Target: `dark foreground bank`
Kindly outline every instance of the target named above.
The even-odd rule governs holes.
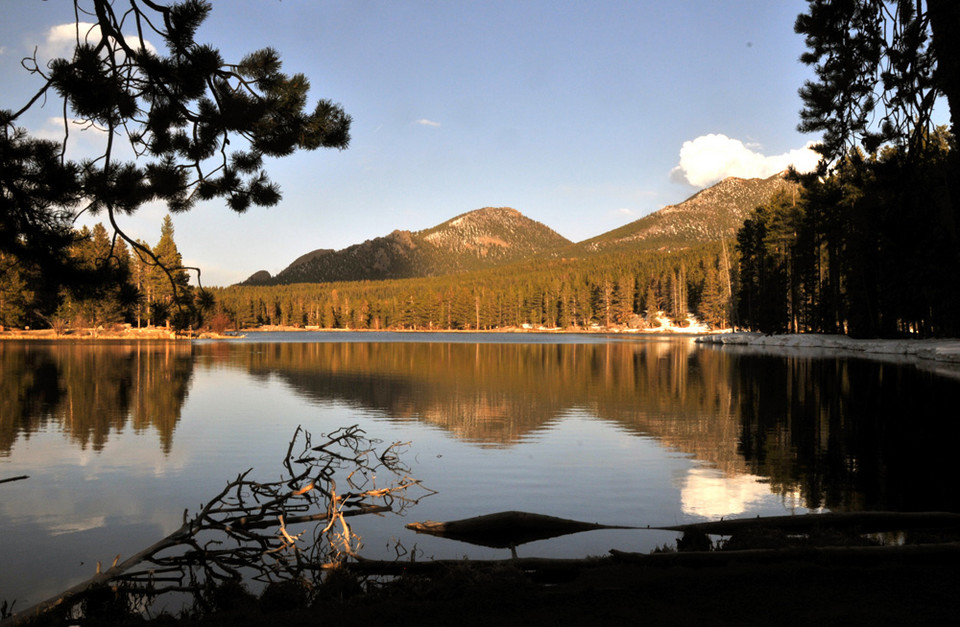
[[[280,587],[266,592],[258,599],[239,590],[221,591],[218,610],[201,615],[161,616],[149,621],[155,625],[336,625],[340,627],[382,625],[456,625],[460,627],[487,625],[799,625],[924,625],[955,624],[960,617],[960,569],[957,564],[960,549],[956,545],[912,555],[895,551],[865,559],[838,559],[828,555],[803,553],[776,560],[734,560],[655,564],[619,559],[599,559],[532,574],[504,563],[492,566],[466,562],[431,569],[425,574],[404,574],[389,582],[362,592],[356,577],[345,573],[330,577],[306,607],[302,590]],[[76,624],[140,624],[142,619],[103,616]],[[63,624],[61,617],[47,616],[44,624]]]

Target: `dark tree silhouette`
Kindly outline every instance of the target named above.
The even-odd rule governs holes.
[[[960,111],[960,43],[956,36],[960,29],[960,4],[953,0],[809,0],[809,11],[797,17],[795,31],[804,36],[808,51],[800,57],[803,62],[814,67],[817,79],[806,83],[799,91],[804,103],[799,127],[801,131],[824,133],[820,151],[831,162],[852,147],[860,143],[870,154],[887,142],[910,152],[917,150],[932,130],[931,115],[938,98],[946,96],[951,112],[951,132],[956,136]]]
[[[22,61],[26,69],[43,80],[39,90],[18,110],[0,110],[0,251],[59,276],[69,285],[73,280],[65,251],[74,240],[73,221],[82,213],[105,214],[116,238],[123,238],[136,253],[158,264],[151,251],[126,235],[115,221],[118,214],[131,214],[148,201],[162,200],[173,213],[189,210],[199,201],[223,198],[231,209],[241,213],[253,205],[274,206],[282,196],[263,168],[263,157],[287,156],[300,149],[347,148],[351,119],[337,104],[321,99],[313,109],[307,109],[308,80],[303,74],[284,75],[278,52],[269,48],[253,52],[236,63],[227,63],[215,47],[195,42],[195,34],[212,9],[209,1],[189,0],[168,5],[152,1],[73,0],[76,43],[71,59],[59,58],[42,67],[35,55]],[[22,114],[55,95],[63,101],[64,141],[54,142],[33,138],[17,124]],[[66,159],[69,129],[77,123],[106,131],[106,146],[99,156],[76,163]],[[136,156],[132,161],[118,159],[118,142],[127,142]]]
[[[810,328],[836,329],[859,335],[947,335],[957,333],[960,305],[956,268],[960,267],[960,163],[955,147],[960,108],[960,4],[956,0],[809,0],[809,10],[798,17],[794,29],[805,37],[808,50],[800,59],[813,67],[817,78],[803,85],[800,131],[823,133],[821,172],[804,177],[807,217],[800,229],[808,238],[796,241],[802,255],[811,256],[819,270],[819,280],[805,282],[818,287],[806,295],[816,318]],[[933,111],[945,99],[950,109],[951,129],[934,128]]]

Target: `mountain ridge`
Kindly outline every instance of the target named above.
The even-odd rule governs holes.
[[[497,266],[540,256],[584,256],[627,250],[682,248],[700,243],[733,237],[751,211],[780,191],[796,190],[798,186],[781,173],[763,179],[730,177],[695,193],[682,202],[667,206],[620,227],[578,243],[571,242],[548,227],[509,207],[486,207],[463,213],[433,227],[417,231],[401,230],[338,250],[318,249],[299,256],[275,277],[261,269],[239,285],[268,285],[366,280],[381,280],[436,276]]]
[[[438,225],[419,231],[395,230],[389,234],[338,250],[318,249],[302,255],[275,276],[260,270],[240,285],[270,285],[309,282],[323,282],[396,279],[432,276],[479,269],[514,262],[574,244],[546,226],[527,217],[515,209],[507,207],[486,207],[458,215]]]
[[[788,180],[782,172],[766,178],[750,178],[728,177],[711,186],[698,191],[680,203],[665,206],[659,210],[632,222],[579,243],[575,245],[586,253],[609,252],[626,248],[633,249],[651,249],[676,247],[733,237],[753,209],[766,202],[778,191],[798,190],[798,184]]]

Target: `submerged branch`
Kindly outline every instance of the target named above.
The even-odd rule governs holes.
[[[252,469],[240,474],[191,518],[185,512],[183,525],[169,535],[121,562],[118,555],[111,566],[102,572],[99,563],[94,576],[60,594],[14,615],[9,623],[18,624],[57,607],[71,608],[90,592],[112,586],[115,592],[152,598],[170,591],[190,592],[201,607],[208,603],[206,597],[218,583],[248,579],[268,582],[314,580],[328,567],[341,563],[348,557],[356,555],[361,539],[349,529],[345,518],[371,513],[398,512],[420,500],[403,494],[420,483],[409,478],[408,471],[393,454],[370,455],[379,442],[367,438],[364,431],[356,426],[340,429],[326,436],[325,444],[312,448],[310,434],[300,428],[296,430],[283,463],[286,476],[277,481],[262,483],[249,478]],[[353,473],[392,477],[388,485],[336,496],[336,480]],[[292,530],[291,525],[316,525],[312,537],[307,528]],[[296,444],[303,446],[303,454],[292,455]],[[322,452],[307,458],[305,453],[310,450]],[[305,543],[304,536],[316,538],[312,544]]]
[[[828,528],[835,529],[854,529],[862,533],[938,528],[960,528],[960,513],[932,512],[831,512],[825,513],[768,517],[744,518],[658,527],[652,529],[686,532],[697,532],[715,535],[728,535],[745,530],[762,529],[775,529],[797,533],[808,533],[815,530]]]

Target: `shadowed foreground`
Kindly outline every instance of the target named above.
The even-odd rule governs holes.
[[[956,551],[916,556],[897,556],[856,564],[798,557],[769,563],[732,562],[721,566],[657,566],[603,559],[591,567],[552,572],[552,581],[533,581],[516,568],[464,563],[434,572],[432,577],[403,575],[391,584],[371,592],[360,593],[354,580],[345,575],[332,577],[310,608],[290,609],[297,594],[264,595],[258,602],[251,597],[225,599],[226,610],[201,618],[158,618],[154,624],[308,625],[335,624],[339,626],[400,625],[607,625],[859,625],[948,624],[960,617],[960,570],[956,565]]]

